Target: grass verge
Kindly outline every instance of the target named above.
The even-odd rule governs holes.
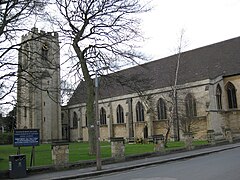
[[[95,156],[92,156],[88,154],[88,143],[84,142],[83,143],[79,143],[75,142],[76,143],[69,143],[69,162],[75,162],[84,160],[88,160],[95,159]],[[51,144],[41,144],[40,146],[36,146],[35,149],[35,166],[50,165],[52,164],[51,149]],[[9,155],[15,155],[17,152],[17,148],[12,145],[0,145],[0,170],[6,170],[10,167],[8,167],[9,163]],[[154,144],[125,144],[125,155],[144,154],[142,153],[153,152],[154,150]],[[106,158],[111,157],[111,148],[110,143],[106,142],[102,142],[101,145],[101,158]],[[31,166],[30,165],[30,160],[32,147],[21,147],[21,154],[25,154],[26,156],[27,167]],[[181,142],[170,142],[166,145],[168,146],[166,150],[173,149],[183,148],[184,146],[184,142],[180,141]],[[194,141],[193,144],[195,146],[203,145],[207,144],[207,141]]]

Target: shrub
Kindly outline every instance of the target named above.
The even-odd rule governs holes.
[[[13,133],[1,133],[0,136],[0,145],[7,144],[12,144],[13,142]]]

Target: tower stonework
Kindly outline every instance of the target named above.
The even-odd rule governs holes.
[[[32,28],[32,31],[27,34],[22,36],[22,44],[18,59],[19,62],[18,75],[17,109],[17,128],[22,129],[40,129],[40,136],[41,142],[50,142],[62,139],[61,115],[60,96],[60,52],[58,34],[56,33],[40,31],[36,28]]]

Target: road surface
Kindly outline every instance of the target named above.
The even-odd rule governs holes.
[[[102,180],[163,180],[240,180],[240,148],[236,148],[234,149],[228,150],[220,152],[185,160],[172,162],[164,164],[156,165],[123,172],[113,174],[109,174],[98,177],[87,178],[87,179]]]

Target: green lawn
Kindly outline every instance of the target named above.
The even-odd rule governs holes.
[[[90,156],[88,153],[88,143],[70,143],[69,146],[69,161],[72,162],[78,162],[76,161],[95,159],[95,156]],[[40,146],[36,146],[35,149],[36,158],[35,161],[35,166],[47,165],[51,165],[52,164],[51,155],[51,144],[41,144]],[[0,170],[6,170],[8,169],[9,159],[9,155],[15,155],[17,152],[17,148],[12,146],[13,145],[0,145]],[[154,144],[125,144],[125,155],[129,155],[140,154],[148,152],[153,152],[154,148]],[[105,142],[101,142],[101,157],[104,158],[111,157],[111,150],[110,143]],[[29,168],[30,164],[30,160],[32,147],[21,147],[21,154],[25,154],[27,158],[27,165]],[[184,143],[182,142],[169,142],[168,144],[168,148],[166,149],[175,149],[184,147]],[[205,141],[194,141],[194,145],[200,145],[207,144],[207,142]]]

